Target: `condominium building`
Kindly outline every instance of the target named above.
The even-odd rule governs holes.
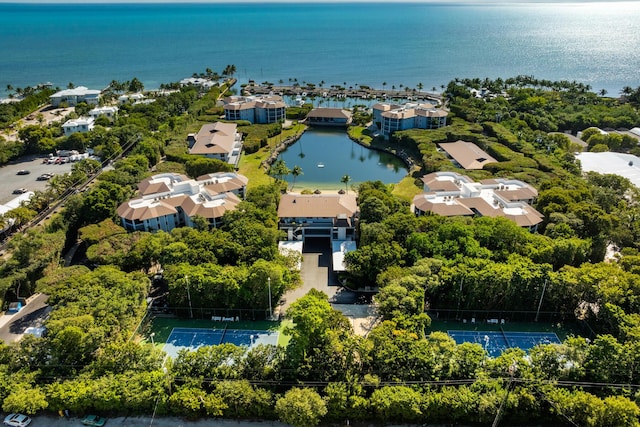
[[[123,227],[130,231],[155,231],[160,230],[169,231],[176,227],[193,226],[195,217],[203,217],[212,227],[216,227],[220,224],[223,214],[230,210],[234,210],[244,197],[248,179],[242,175],[230,172],[220,172],[201,176],[196,181],[181,174],[167,173],[151,176],[138,184],[139,193],[140,197],[125,202],[118,207],[117,212],[121,219]]]
[[[537,190],[528,184],[518,180],[498,178],[474,182],[469,177],[452,172],[436,172],[424,176],[422,180],[424,184],[424,192],[414,197],[413,202],[413,210],[416,215],[435,214],[443,216],[477,216],[504,217],[510,219],[520,226],[535,232],[539,223],[543,222],[543,215],[531,206],[537,196]]]
[[[392,133],[399,130],[404,130],[416,128],[421,129],[436,129],[446,125],[446,120],[448,115],[447,111],[437,108],[433,104],[427,103],[410,103],[399,105],[384,103],[378,103],[373,106],[373,120],[379,127],[384,137],[389,138]]]
[[[278,123],[284,121],[286,117],[286,105],[283,101],[282,97],[275,95],[257,95],[253,96],[233,96],[225,98],[224,105],[225,119],[230,121],[245,120],[253,124],[261,124]]]

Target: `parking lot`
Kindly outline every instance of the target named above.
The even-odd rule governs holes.
[[[37,190],[42,191],[46,189],[47,185],[47,181],[38,181],[37,178],[42,174],[49,173],[61,174],[71,172],[72,163],[60,164],[44,164],[42,163],[46,156],[25,156],[8,164],[0,167],[0,182],[3,183],[0,187],[0,204],[4,204],[18,196],[12,193],[15,189],[24,188],[29,191],[33,191]],[[31,172],[27,175],[16,175],[21,170],[27,170]]]

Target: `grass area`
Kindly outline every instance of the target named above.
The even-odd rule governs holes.
[[[440,331],[445,332],[449,330],[462,331],[487,331],[500,332],[501,328],[506,332],[551,332],[556,334],[562,342],[569,336],[574,335],[574,336],[581,335],[579,325],[569,322],[560,323],[538,322],[507,322],[504,324],[490,324],[483,322],[472,324],[454,320],[446,321],[432,320],[430,331]]]
[[[161,348],[166,342],[171,333],[174,328],[192,328],[215,329],[224,329],[227,324],[229,329],[246,330],[262,330],[279,331],[278,346],[286,346],[292,337],[284,335],[284,328],[292,323],[286,320],[282,321],[250,321],[228,322],[220,322],[203,319],[186,319],[176,318],[156,317],[147,325],[143,332],[146,342],[150,341],[149,335],[154,332],[154,341],[157,347]]]
[[[411,177],[411,171],[410,174],[404,177],[399,183],[395,184],[392,193],[393,195],[412,202],[414,196],[422,193],[423,189],[415,185],[415,178]]]
[[[268,139],[267,145],[255,153],[242,155],[239,164],[239,173],[245,176],[249,179],[248,185],[249,189],[262,185],[268,185],[272,178],[267,175],[265,170],[261,166],[261,162],[269,157],[274,148],[284,140],[301,133],[306,129],[307,126],[297,123],[288,128],[284,128],[281,134]]]
[[[348,128],[348,133],[351,138],[356,140],[368,147],[372,144],[373,138],[370,136],[370,132],[366,128],[358,126],[352,126]]]

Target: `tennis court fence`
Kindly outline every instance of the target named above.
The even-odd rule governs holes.
[[[236,309],[224,308],[168,307],[155,308],[155,307],[151,310],[153,315],[171,314],[181,318],[187,318],[212,320],[229,321],[240,321],[269,320],[271,317],[268,309]]]
[[[576,319],[570,317],[565,313],[557,312],[502,310],[481,310],[435,309],[431,309],[426,312],[434,320],[450,321],[457,320],[462,322],[465,321],[472,323],[492,323],[501,324],[505,322],[532,322],[537,321],[545,323],[563,322]]]

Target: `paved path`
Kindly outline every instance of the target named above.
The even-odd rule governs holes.
[[[120,417],[116,418],[109,418],[106,424],[107,427],[112,426],[141,427],[286,427],[287,425],[279,422],[271,421],[246,421],[207,419],[192,421],[188,421],[174,417],[164,417],[151,419],[151,417]],[[81,418],[69,418],[46,416],[35,416],[29,427],[82,427]]]
[[[331,249],[329,246],[328,239],[307,239],[304,245],[301,273],[301,278],[302,284],[297,288],[288,292],[282,297],[280,305],[274,309],[274,313],[276,317],[280,314],[284,314],[291,304],[308,293],[313,288],[321,291],[328,295],[330,301],[341,288],[338,285],[337,279],[331,267]]]
[[[0,339],[6,343],[18,341],[22,336],[28,327],[41,327],[46,317],[51,309],[46,303],[48,296],[44,294],[36,294],[27,299],[27,304],[20,312],[12,314],[5,314],[0,317]]]

